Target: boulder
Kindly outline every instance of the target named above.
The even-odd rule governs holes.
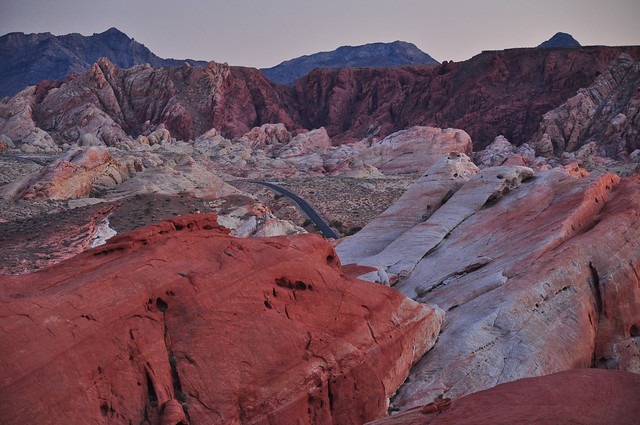
[[[336,174],[345,177],[355,178],[360,179],[373,179],[382,178],[386,177],[375,167],[367,164],[360,164],[360,165],[350,169],[346,170],[337,170]]]
[[[414,174],[421,175],[444,155],[453,151],[464,153],[470,156],[472,149],[471,139],[468,134],[461,130],[451,129],[441,129],[429,127],[414,127],[397,132],[374,144],[369,148],[360,153],[350,160],[353,167],[362,163],[373,166],[386,175],[403,174]]]
[[[146,138],[149,145],[159,144],[164,143],[171,141],[171,135],[169,131],[162,126],[149,134]],[[144,138],[143,141],[144,143]]]
[[[104,146],[104,143],[94,135],[89,133],[84,133],[81,137],[79,141],[80,146],[88,147],[89,146]]]
[[[22,143],[20,146],[20,151],[24,153],[36,153],[38,152],[38,148],[28,143]]]
[[[226,214],[218,216],[218,224],[219,224],[231,230],[230,235],[237,237],[246,237],[255,236],[262,237],[288,235],[307,233],[304,229],[295,225],[292,221],[279,219],[264,205],[259,203],[240,207]]]
[[[360,424],[386,415],[388,398],[404,380],[409,367],[435,342],[443,316],[442,311],[416,303],[391,289],[358,280],[343,274],[333,248],[318,235],[264,238],[236,239],[217,226],[215,213],[174,218],[112,238],[105,244],[39,272],[21,276],[0,276],[0,297],[2,304],[0,350],[3,366],[0,388],[0,420],[7,425],[44,422],[59,423],[183,423],[268,424]]]
[[[88,196],[94,182],[108,167],[111,157],[107,149],[103,147],[91,147],[81,149],[77,148],[68,151],[52,163],[44,167],[40,171],[5,189],[1,195],[6,199],[31,199],[36,198],[59,199],[79,198]]]
[[[202,198],[217,198],[241,192],[228,184],[201,165],[195,163],[184,157],[185,164],[166,164],[142,169],[143,162],[139,162],[140,169],[136,168],[129,179],[112,188],[106,187],[106,192],[102,194],[106,199],[114,200],[138,194],[152,193],[168,195],[181,194]],[[132,166],[136,166],[135,160]]]
[[[3,134],[0,134],[0,143],[4,144],[4,147],[5,145],[7,149],[13,149],[16,147],[11,138]]]
[[[485,149],[479,152],[475,152],[473,156],[477,165],[482,168],[505,165],[512,165],[533,166],[535,158],[535,150],[525,143],[518,147],[513,146],[504,136],[501,135],[496,137],[492,143],[488,145]]]
[[[264,147],[281,145],[286,143],[291,139],[291,135],[282,122],[277,124],[265,124],[259,127],[254,127],[247,133],[240,138],[238,142],[243,142],[252,148],[264,148]]]

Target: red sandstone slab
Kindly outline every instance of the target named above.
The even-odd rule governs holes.
[[[391,289],[358,280],[343,274],[333,248],[319,236],[236,239],[217,227],[215,214],[179,217],[112,238],[106,245],[87,251],[60,264],[29,275],[0,277],[0,302],[4,313],[0,319],[0,356],[3,372],[0,378],[0,420],[3,424],[48,423],[180,423],[182,410],[191,424],[215,423],[300,424],[332,423],[357,424],[386,415],[387,399],[407,376],[408,369],[436,340],[443,313],[415,302]]]

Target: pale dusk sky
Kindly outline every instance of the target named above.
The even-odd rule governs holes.
[[[146,46],[157,55],[164,58],[211,60],[252,67],[269,67],[298,56],[332,50],[340,46],[400,40],[411,42],[437,60],[466,60],[484,50],[498,50],[517,47],[535,47],[558,32],[568,32],[583,45],[640,45],[640,0],[531,0],[526,2],[515,0],[398,0],[392,1],[370,0],[282,0],[260,1],[236,0],[172,0],[0,0],[0,35],[12,32],[49,32],[60,35],[76,32],[85,35],[102,32],[114,26]]]

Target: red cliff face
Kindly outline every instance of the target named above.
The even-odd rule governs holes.
[[[288,88],[273,85],[256,69],[230,67],[225,64],[210,63],[205,68],[186,65],[178,68],[153,68],[140,65],[126,69],[117,68],[103,57],[86,73],[69,79],[56,90],[51,90],[51,83],[38,85],[34,119],[38,126],[51,133],[57,142],[74,142],[85,133],[92,133],[111,145],[129,135],[135,137],[146,130],[164,124],[174,137],[180,140],[189,140],[214,127],[221,130],[230,137],[239,137],[253,127],[266,122],[282,122],[291,127],[295,126],[289,112],[292,108],[284,102]]]
[[[132,231],[51,268],[19,277],[0,276],[0,300],[4,309],[0,322],[0,355],[3,371],[0,382],[0,421],[4,424],[48,423],[239,424],[360,424],[386,415],[387,400],[407,376],[409,367],[436,341],[443,313],[415,302],[390,289],[343,275],[333,247],[318,236],[234,239],[216,225],[215,213],[176,218]]]
[[[637,107],[640,103],[640,62],[635,61],[629,55],[619,55],[611,64],[590,86],[579,90],[577,94],[569,99],[557,108],[546,113],[542,118],[539,128],[532,141],[538,154],[544,156],[560,156],[564,153],[590,149],[586,145],[594,142],[597,153],[601,156],[623,158],[640,148],[640,114]]]
[[[338,140],[361,139],[379,127],[382,136],[415,125],[426,125],[444,128],[450,127],[463,129],[470,134],[476,150],[483,148],[501,134],[516,145],[526,142],[536,131],[543,114],[559,105],[581,88],[587,86],[622,52],[628,52],[637,59],[640,54],[640,47],[618,48],[595,47],[590,48],[538,49],[517,49],[482,53],[464,62],[448,62],[436,67],[422,66],[381,69],[318,69],[297,81],[295,87],[300,112],[304,126],[311,128],[324,126],[330,135]]]
[[[86,133],[93,134],[109,145],[149,132],[163,124],[177,140],[193,139],[214,127],[225,137],[238,138],[254,127],[267,123],[284,123],[289,130],[325,127],[335,144],[371,136],[381,137],[415,125],[463,129],[472,137],[475,151],[483,148],[501,134],[516,146],[530,141],[545,114],[575,95],[578,89],[590,86],[615,58],[623,52],[640,59],[640,46],[626,47],[592,47],[545,49],[517,49],[483,53],[463,62],[446,62],[438,66],[421,66],[380,69],[319,69],[298,80],[293,89],[271,83],[258,70],[211,63],[204,67],[152,68],[141,65],[121,70],[103,58],[86,73],[69,78],[63,83],[42,82],[35,91],[24,91],[16,96],[23,100],[5,103],[0,115],[8,121],[0,131],[20,142],[33,126],[48,132],[58,144],[76,142]],[[12,104],[29,105],[29,113],[24,115],[25,123],[8,120],[24,111]]]

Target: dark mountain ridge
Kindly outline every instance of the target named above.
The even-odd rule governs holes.
[[[538,46],[539,48],[554,47],[578,47],[582,45],[569,34],[561,32],[557,32],[553,37],[546,41],[542,43]]]
[[[300,78],[316,68],[382,68],[409,65],[436,65],[440,63],[426,53],[417,48],[414,44],[402,41],[397,41],[390,43],[373,43],[357,46],[342,46],[335,50],[307,55],[285,61],[274,67],[260,69],[270,81],[291,87],[296,79]]]
[[[10,33],[0,37],[0,98],[13,95],[28,86],[37,84],[43,80],[63,79],[69,74],[81,73],[87,70],[101,57],[106,57],[119,67],[126,68],[136,65],[149,63],[152,67],[171,66],[178,66],[186,62],[192,65],[207,66],[205,61],[166,59],[161,58],[150,51],[147,47],[115,28],[111,28],[104,32],[86,36],[76,33],[59,36],[48,33],[25,34],[18,32]]]

